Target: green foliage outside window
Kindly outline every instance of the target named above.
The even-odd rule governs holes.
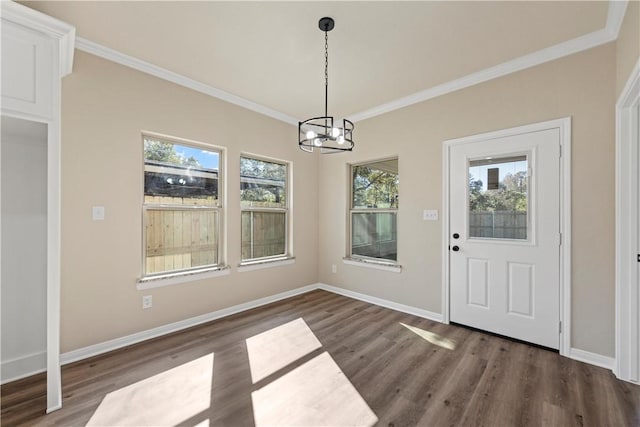
[[[240,157],[240,164],[241,188],[241,202],[243,206],[286,207],[286,165],[248,157]]]
[[[145,138],[144,143],[144,152],[145,160],[150,161],[158,161],[177,165],[201,167],[201,166],[197,159],[192,156],[188,157],[176,152],[174,144],[167,142]]]
[[[518,212],[527,212],[527,173],[524,171],[520,171],[514,174],[507,173],[502,181],[499,185],[499,189],[495,190],[483,190],[483,180],[475,180],[470,175],[469,182],[469,204],[471,212],[505,211]]]
[[[395,160],[395,170],[388,168],[382,169],[387,162],[380,162],[378,167],[374,164],[362,165],[353,167],[353,197],[352,206],[354,209],[365,208],[371,208],[386,209],[398,207],[398,188],[399,180],[397,170],[397,160]]]

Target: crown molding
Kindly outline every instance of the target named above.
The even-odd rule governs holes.
[[[578,37],[465,76],[415,93],[349,116],[348,119],[354,122],[361,121],[485,82],[608,43],[616,40],[626,11],[628,0],[610,0],[605,28]],[[76,37],[76,48],[83,51],[171,82],[267,116],[295,126],[298,124],[298,119],[270,108],[147,62],[101,45],[81,37]]]
[[[628,0],[609,0],[607,20],[605,28],[523,56],[440,85],[409,95],[352,115],[347,118],[355,123],[364,120],[453,92],[532,67],[605,44],[616,40],[626,11]]]
[[[360,121],[393,111],[491,80],[567,56],[605,44],[617,39],[627,6],[627,0],[616,1],[610,0],[609,5],[606,27],[602,29],[532,53],[448,82],[378,106],[349,116],[348,119],[354,122]]]
[[[134,57],[122,53],[113,49],[101,45],[81,37],[76,37],[76,48],[80,50],[151,75],[193,90],[205,94],[258,113],[281,121],[294,126],[298,125],[297,119],[275,110],[222,90],[200,82]]]
[[[614,40],[617,39],[626,11],[628,4],[628,0],[610,0],[609,3],[607,20],[606,25],[606,29],[609,34]]]

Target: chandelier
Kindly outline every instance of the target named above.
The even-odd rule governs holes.
[[[303,151],[312,152],[316,149],[321,153],[326,154],[344,151],[352,151],[354,144],[352,137],[354,126],[352,122],[346,119],[342,119],[342,127],[338,126],[339,120],[334,127],[334,120],[333,116],[329,116],[327,111],[328,107],[328,32],[334,28],[334,20],[329,17],[324,17],[319,20],[319,29],[325,33],[325,105],[324,116],[316,117],[299,122],[299,146]]]

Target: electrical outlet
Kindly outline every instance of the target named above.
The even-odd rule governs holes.
[[[336,265],[332,265],[332,273],[337,273],[337,267]]]
[[[152,295],[147,295],[142,297],[142,307],[143,309],[147,309],[152,307]]]
[[[93,206],[92,209],[92,219],[95,221],[101,221],[105,219],[105,210],[104,206]]]

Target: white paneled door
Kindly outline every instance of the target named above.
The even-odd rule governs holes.
[[[450,149],[449,179],[450,321],[552,348],[559,349],[560,327],[560,129],[554,128],[504,137],[452,145]]]

